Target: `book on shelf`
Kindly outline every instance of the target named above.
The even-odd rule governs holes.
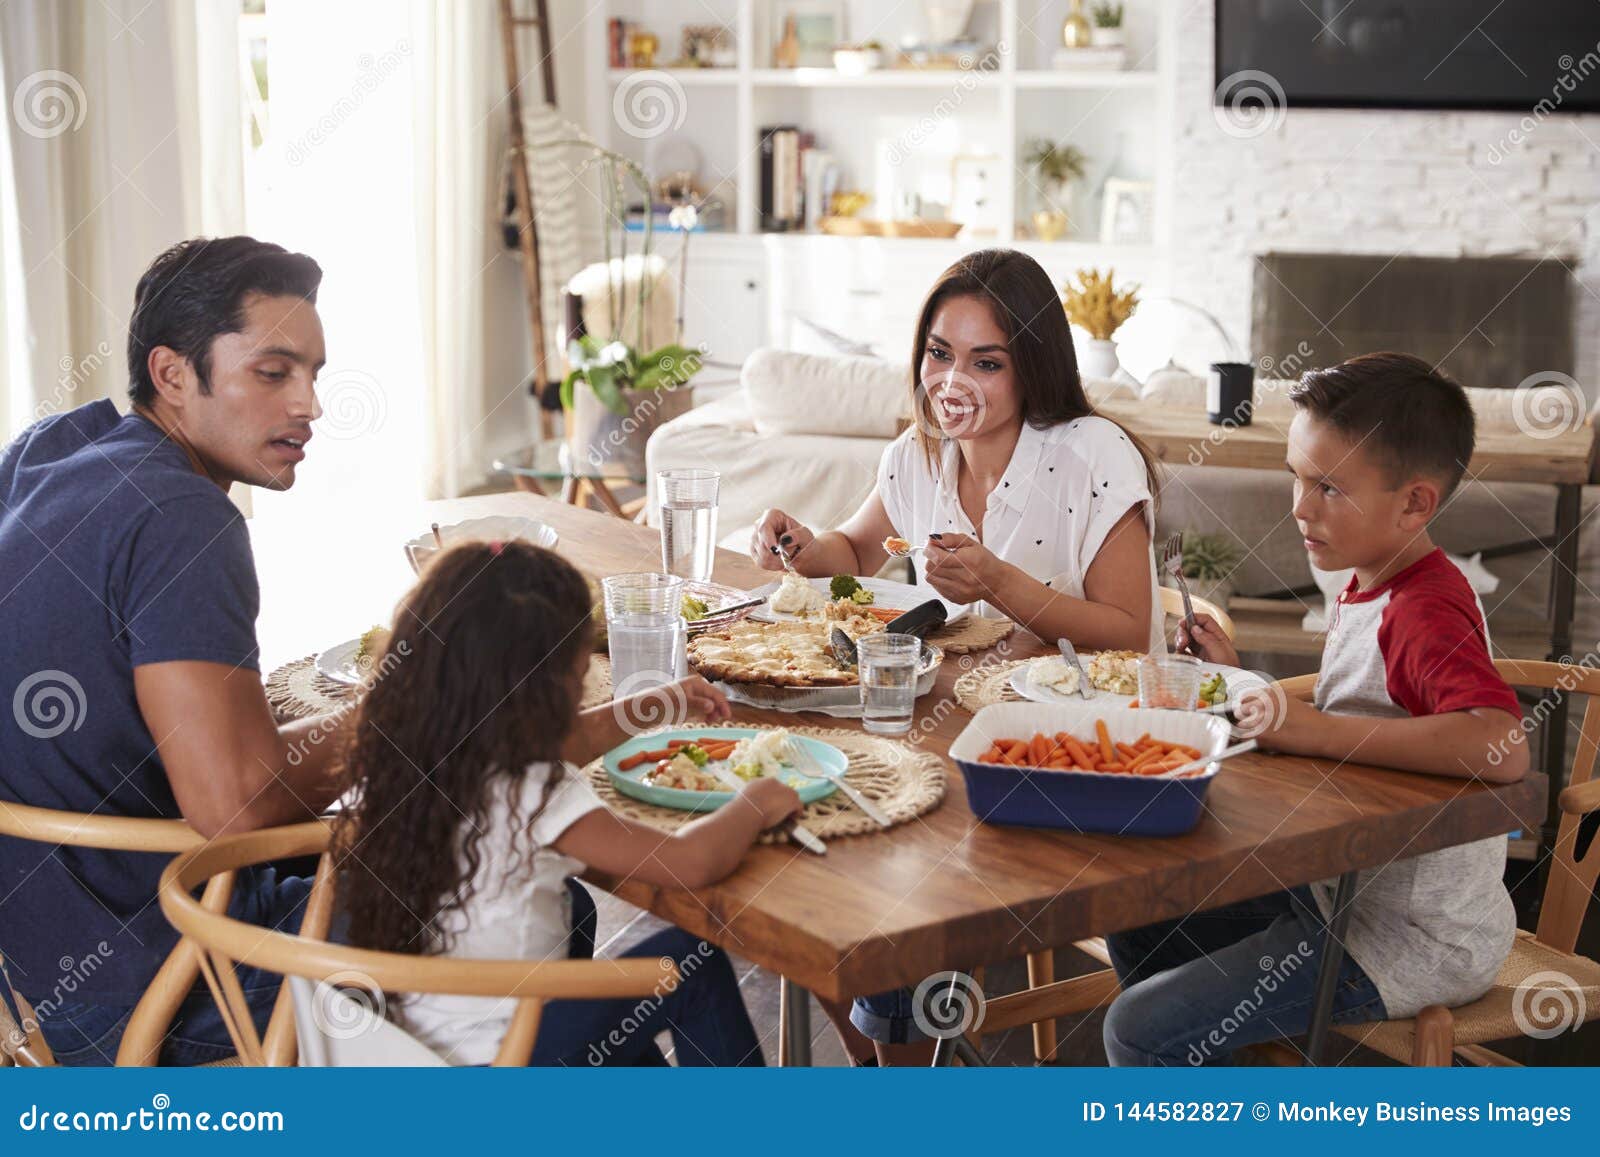
[[[782,232],[802,227],[805,219],[804,191],[802,174],[803,154],[811,141],[810,134],[802,135],[797,127],[790,125],[779,125],[760,128],[760,162],[759,207],[760,229],[767,232]]]

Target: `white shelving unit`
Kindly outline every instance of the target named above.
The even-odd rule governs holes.
[[[972,23],[974,36],[998,46],[988,71],[884,69],[850,77],[828,68],[771,68],[775,0],[605,0],[584,18],[587,129],[597,140],[659,172],[671,167],[656,162],[687,142],[700,157],[700,178],[732,209],[728,231],[696,238],[695,266],[708,294],[735,283],[761,299],[772,335],[805,286],[794,270],[820,271],[844,261],[854,269],[849,309],[870,308],[873,270],[884,284],[941,268],[961,252],[995,244],[1023,247],[1062,280],[1081,264],[1110,264],[1154,289],[1164,281],[1171,218],[1176,6],[1164,0],[1127,0],[1127,70],[1060,72],[1048,67],[1067,5],[1065,0],[979,0]],[[844,186],[875,194],[863,216],[891,215],[880,193],[895,185],[920,193],[925,203],[947,203],[954,155],[994,156],[998,200],[1012,209],[987,236],[968,228],[952,240],[831,237],[812,233],[758,231],[759,128],[784,122],[811,132],[845,171]],[[660,37],[662,64],[676,57],[682,25],[721,23],[735,32],[738,65],[727,69],[658,69],[666,79],[608,67],[607,22],[612,17],[640,23]],[[1034,135],[1075,144],[1090,155],[1089,173],[1074,201],[1069,238],[1051,244],[1032,239],[1020,226],[1037,206],[1019,158]],[[1144,245],[1101,245],[1098,187],[1107,175],[1149,181],[1154,187],[1152,241]],[[921,5],[844,0],[847,39],[895,43],[900,31],[920,29]],[[670,131],[632,132],[616,115],[619,99],[649,81],[666,96],[675,125]],[[885,169],[884,143],[900,142],[904,156]],[[738,311],[736,303],[719,301],[712,312]],[[816,291],[837,311],[839,295]]]

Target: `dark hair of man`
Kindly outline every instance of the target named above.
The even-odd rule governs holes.
[[[139,279],[128,336],[129,396],[135,405],[152,405],[156,390],[148,368],[149,351],[164,345],[190,360],[198,377],[202,394],[210,391],[210,354],[215,337],[244,330],[246,301],[253,295],[299,297],[314,305],[323,272],[312,258],[247,236],[196,238],[178,243],[161,254]]]

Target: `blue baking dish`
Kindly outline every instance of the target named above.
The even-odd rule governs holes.
[[[1118,773],[1035,770],[978,762],[996,738],[1026,739],[1036,732],[1067,732],[1081,741],[1095,737],[1094,720],[1105,719],[1112,742],[1132,743],[1146,732],[1164,741],[1189,745],[1211,755],[1229,745],[1230,724],[1224,717],[1196,712],[1069,703],[1049,704],[999,703],[982,708],[951,746],[950,755],[963,775],[970,809],[981,822],[1136,836],[1176,835],[1191,830],[1200,819],[1210,784],[1221,765],[1210,763],[1203,773],[1179,779]]]

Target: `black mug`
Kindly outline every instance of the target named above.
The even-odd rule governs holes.
[[[1207,387],[1207,399],[1206,406],[1209,420],[1212,424],[1250,425],[1252,416],[1254,367],[1251,363],[1221,362],[1211,364]]]

